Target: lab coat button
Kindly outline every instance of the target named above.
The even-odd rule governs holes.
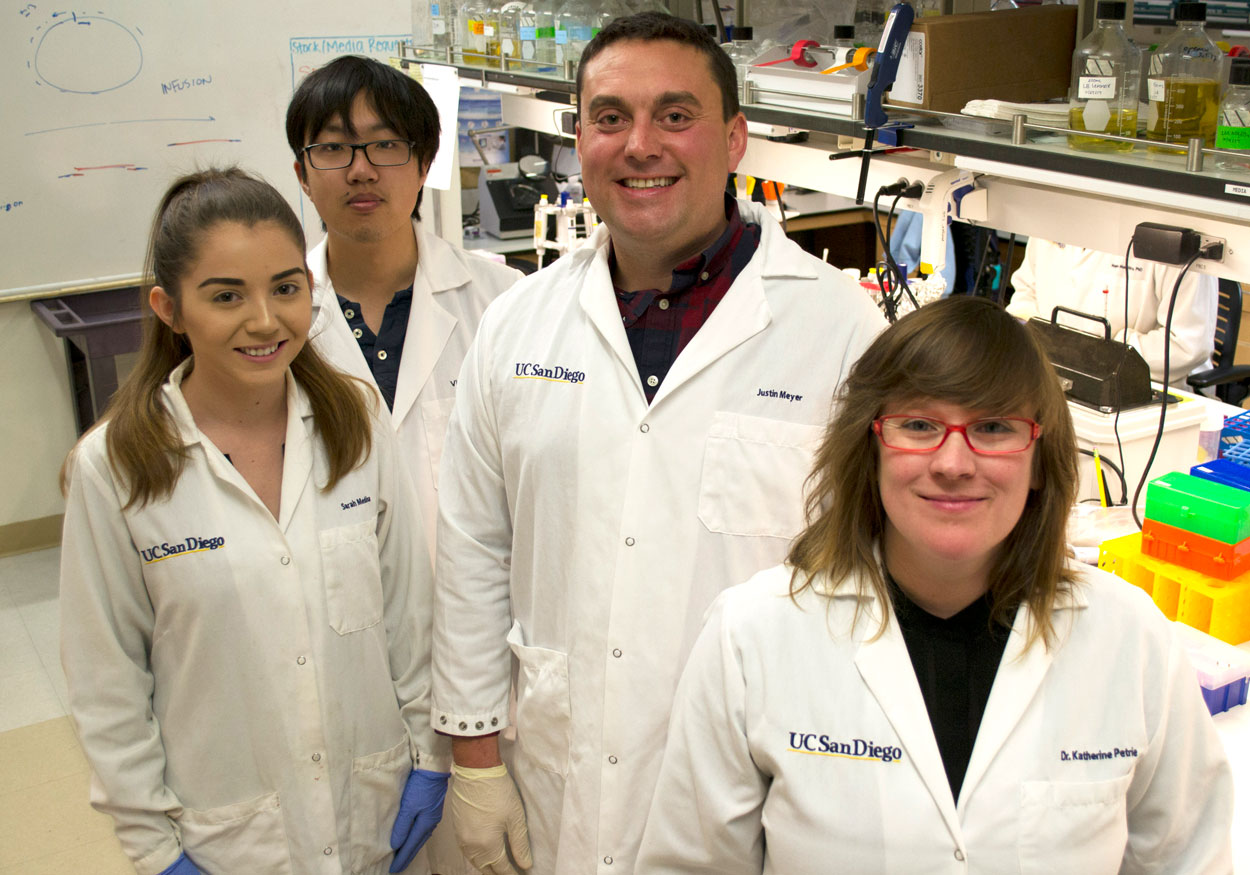
[[[380,350],[378,353],[378,359],[383,361],[387,359],[388,355],[386,350]]]
[[[628,546],[632,546],[636,543],[634,537],[627,537],[625,540],[625,544]]]
[[[460,722],[459,727],[462,731],[468,728],[467,722]]]
[[[285,566],[290,564],[291,560],[290,556],[283,555],[280,560],[281,564]]]
[[[321,758],[320,753],[314,753],[311,758],[313,762],[320,762]]]
[[[658,303],[658,307],[662,310],[666,310],[669,308],[670,304],[669,300],[666,298],[661,298]]]
[[[498,724],[498,718],[492,718],[491,723],[492,726],[497,726]]]
[[[610,856],[605,856],[604,859],[604,863],[607,865],[612,865],[614,859]]]
[[[659,382],[659,378],[654,375],[648,376],[646,381],[648,386],[653,388],[657,386]]]
[[[643,434],[649,432],[649,424],[644,423],[640,425],[640,430]]]
[[[445,725],[447,721],[447,719],[445,715],[444,716],[440,716],[440,724]]]
[[[709,277],[709,273],[705,271],[700,274],[700,281],[707,281]]]
[[[333,854],[333,847],[326,847],[323,851],[324,855],[329,856]]]
[[[608,756],[608,760],[610,764],[617,764],[618,760],[617,757],[613,756]]]
[[[622,651],[619,649],[613,649],[612,653],[614,657],[619,658],[622,656]]]
[[[962,850],[957,848],[954,853],[955,859],[958,861],[962,862],[965,860],[965,856]]]
[[[476,729],[480,730],[484,727],[484,723],[482,721],[478,721],[475,725]]]
[[[358,328],[353,330],[353,334],[356,339],[359,339],[364,335],[361,329]]]
[[[345,317],[349,319],[354,318],[355,314],[355,311],[349,308],[349,309],[344,310]]]
[[[305,656],[299,656],[296,661],[298,665],[305,665],[307,660]]]

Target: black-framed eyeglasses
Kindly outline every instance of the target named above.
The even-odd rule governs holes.
[[[953,431],[960,433],[971,451],[983,455],[996,455],[1022,452],[1028,449],[1041,434],[1041,426],[1033,420],[1019,417],[995,417],[979,419],[961,424],[950,424],[936,418],[906,414],[881,416],[873,421],[872,428],[883,444],[889,448],[906,452],[924,453],[937,451]]]
[[[410,161],[414,142],[401,139],[385,139],[363,143],[321,143],[308,145],[301,150],[307,155],[312,168],[323,170],[340,169],[350,166],[354,160],[357,150],[362,150],[370,164],[380,167],[405,165]]]

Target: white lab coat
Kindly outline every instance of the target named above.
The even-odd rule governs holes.
[[[885,323],[867,296],[843,274],[802,252],[758,206],[739,201],[742,219],[762,225],[760,247],[711,316],[677,359],[648,406],[611,285],[607,228],[598,228],[587,245],[518,284],[488,309],[462,372],[443,461],[436,585],[434,719],[438,730],[469,737],[503,729],[509,722],[509,689],[516,671],[516,741],[511,768],[525,800],[536,873],[631,872],[660,759],[673,691],[705,610],[725,584],[781,560],[803,520],[801,491],[838,387],[851,365]]]
[[[434,544],[437,515],[438,467],[460,367],[487,304],[523,276],[519,271],[471,254],[426,231],[414,219],[413,227],[418,243],[419,262],[413,283],[412,303],[391,417],[416,490],[426,529],[427,543]],[[335,366],[376,386],[366,361],[340,307],[327,268],[327,245],[324,239],[309,252],[309,265],[314,277],[313,322],[309,336],[318,352]]]
[[[1130,258],[1129,330],[1125,332],[1124,307],[1124,254],[1115,255],[1030,237],[1022,266],[1011,277],[1015,291],[1007,309],[1011,314],[1024,319],[1040,316],[1049,320],[1055,306],[1063,306],[1109,320],[1113,338],[1131,345],[1143,356],[1155,381],[1162,381],[1166,333],[1164,329],[1171,293],[1181,269],[1138,257]],[[1186,389],[1185,377],[1192,372],[1210,367],[1218,307],[1218,284],[1216,278],[1190,270],[1182,283],[1174,310],[1171,335],[1170,384]],[[1104,328],[1094,321],[1061,313],[1058,322],[1101,336]]]
[[[833,872],[914,875],[921,873],[1170,873],[1231,873],[1232,776],[1221,745],[1199,693],[1195,674],[1170,625],[1143,592],[1101,571],[1082,569],[1082,585],[1052,613],[1059,646],[1023,648],[1031,614],[1020,609],[983,716],[957,805],[953,799],[908,651],[892,613],[885,633],[873,641],[882,607],[873,599],[858,599],[853,581],[844,581],[831,597],[808,590],[789,600],[790,568],[780,565],[725,593],[713,608],[683,676],[637,872],[641,875],[668,873],[823,875]],[[863,609],[853,633],[850,626],[857,605]]]
[[[394,437],[381,415],[373,417],[373,450],[367,460],[326,493],[327,464],[305,393],[287,374],[288,417],[279,521],[273,517],[239,473],[197,428],[179,389],[186,362],[172,374],[163,396],[187,451],[185,466],[170,497],[122,510],[127,492],[108,462],[104,426],[88,434],[74,452],[62,547],[61,588],[62,657],[79,736],[93,770],[92,804],[114,818],[117,835],[140,875],[159,873],[184,850],[205,874],[385,873],[391,859],[389,836],[410,769],[449,770],[449,748],[429,727],[429,626],[432,581],[419,510],[399,463]]]

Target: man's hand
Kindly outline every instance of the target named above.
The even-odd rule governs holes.
[[[466,857],[483,875],[520,875],[508,859],[507,850],[511,850],[513,859],[523,869],[529,869],[533,865],[524,810],[514,783],[503,764],[486,768],[471,768],[455,764],[452,769],[451,804],[457,841]]]

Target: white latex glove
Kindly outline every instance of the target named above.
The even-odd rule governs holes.
[[[524,810],[518,792],[505,766],[501,765],[489,768],[475,769],[453,765],[450,802],[457,841],[466,858],[484,875],[520,875],[508,859],[505,841],[518,865],[527,870],[533,865]]]

